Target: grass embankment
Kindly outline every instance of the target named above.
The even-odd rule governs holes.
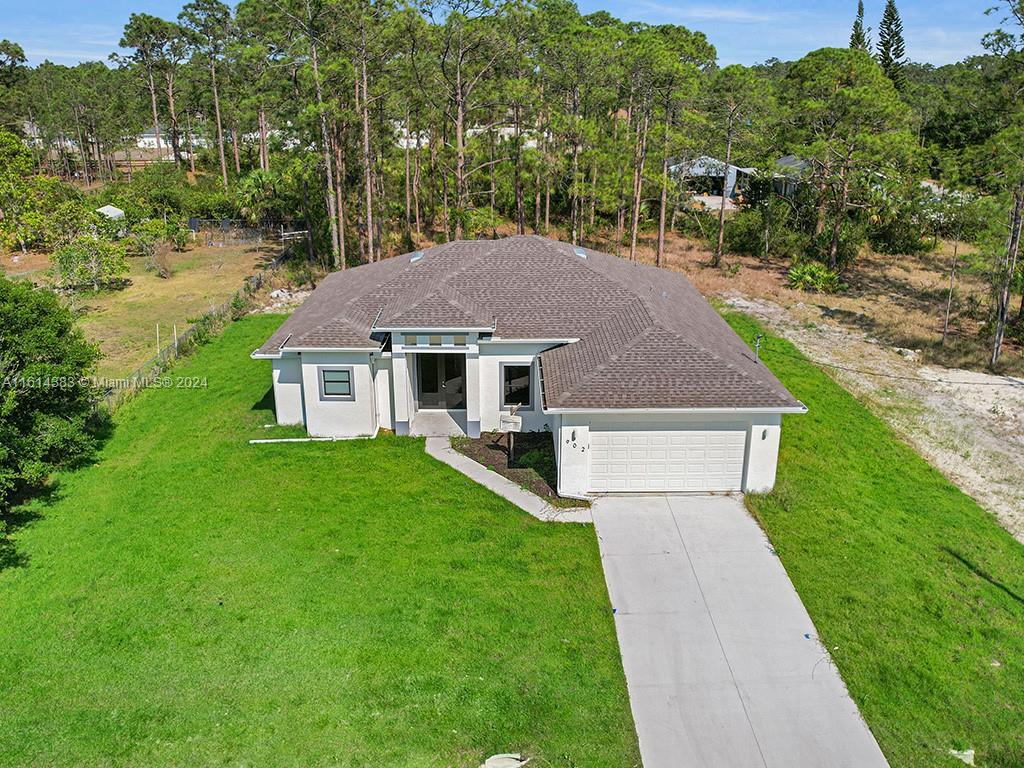
[[[393,437],[334,443],[247,445],[270,420],[270,366],[247,357],[282,319],[265,316],[241,320],[173,373],[206,378],[207,388],[148,390],[117,412],[117,430],[96,465],[63,477],[52,498],[21,514],[38,517],[14,532],[19,563],[0,571],[0,752],[4,765],[206,765],[477,766],[487,754],[520,750],[557,766],[637,766],[638,751],[596,543],[590,527],[539,522],[425,454],[420,440]]]
[[[748,504],[764,526],[862,712],[893,766],[962,766],[947,750],[975,748],[978,766],[1024,766],[1024,549],[986,512],[941,475],[855,399],[785,341],[776,338],[763,351],[763,360],[810,410],[806,415],[786,418],[776,490],[769,495],[748,497]],[[731,314],[727,320],[748,341],[761,330],[747,317]]]

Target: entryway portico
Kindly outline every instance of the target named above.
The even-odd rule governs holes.
[[[480,389],[478,331],[470,329],[452,329],[451,333],[439,333],[435,330],[392,330],[392,360],[396,433],[431,436],[456,435],[465,434],[476,438],[480,433]]]

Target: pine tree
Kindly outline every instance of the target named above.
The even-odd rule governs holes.
[[[902,22],[894,0],[887,0],[879,28],[879,37],[877,53],[877,59],[884,73],[891,80],[898,90],[902,90],[905,83],[905,75],[903,70],[905,63],[905,47]]]
[[[870,38],[869,40],[870,28],[864,28],[864,9],[863,0],[858,0],[857,14],[852,27],[850,38],[849,47],[857,50],[868,51],[870,47]]]

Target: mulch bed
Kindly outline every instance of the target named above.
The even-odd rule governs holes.
[[[478,438],[459,437],[452,440],[452,447],[486,467],[511,480],[521,487],[543,498],[553,506],[568,507],[585,507],[590,505],[588,501],[559,497],[556,492],[557,470],[552,436],[551,432],[526,432],[516,434],[514,442],[514,461],[510,464],[508,458],[508,434],[496,432],[484,433]]]

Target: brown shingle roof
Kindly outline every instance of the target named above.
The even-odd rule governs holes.
[[[791,408],[800,406],[683,275],[535,236],[521,236],[492,241],[461,241],[430,248],[417,263],[403,256],[329,275],[314,292],[259,350],[263,355],[300,347],[380,347],[370,336],[373,328],[494,328],[495,338],[580,339],[540,353],[545,408]]]

